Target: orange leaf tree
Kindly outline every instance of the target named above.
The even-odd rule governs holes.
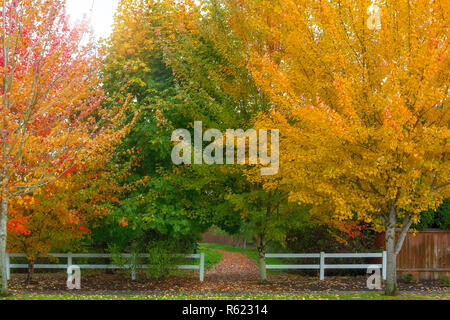
[[[313,204],[316,211],[330,210],[336,218],[345,219],[355,216],[367,222],[372,222],[386,231],[387,267],[386,294],[393,295],[397,293],[396,274],[396,259],[411,224],[419,220],[422,211],[436,208],[449,193],[449,129],[450,111],[448,107],[450,70],[448,51],[449,5],[449,1],[407,0],[389,0],[376,3],[368,0],[315,1],[309,0],[291,0],[281,1],[256,0],[252,1],[227,1],[234,12],[234,19],[230,22],[242,39],[246,40],[248,51],[248,64],[255,80],[270,98],[273,105],[273,112],[259,116],[257,126],[264,128],[278,127],[280,131],[280,180],[265,179],[265,187],[271,189],[276,182],[289,187],[291,201]],[[395,239],[395,227],[401,227],[399,237]]]
[[[117,171],[106,165],[100,156],[96,161],[90,161],[85,165],[74,166],[59,179],[52,184],[36,190],[28,195],[24,195],[11,199],[9,206],[8,218],[8,243],[7,247],[9,252],[25,253],[28,263],[28,276],[27,281],[31,281],[35,262],[38,257],[46,257],[51,249],[62,250],[73,250],[79,248],[83,239],[90,236],[92,227],[96,226],[99,219],[108,214],[111,208],[109,204],[115,201],[115,197],[122,188],[118,187]]]
[[[27,195],[55,181],[69,171],[76,165],[89,163],[96,155],[101,155],[107,161],[113,146],[123,134],[125,129],[116,130],[115,125],[121,121],[124,107],[104,109],[101,105],[103,95],[99,87],[98,68],[101,60],[99,52],[82,27],[69,27],[65,10],[65,1],[33,0],[10,1],[2,0],[1,5],[0,23],[1,33],[0,66],[1,81],[0,96],[0,184],[1,206],[0,229],[0,294],[7,294],[6,265],[6,251],[8,206],[8,200],[21,195]]]

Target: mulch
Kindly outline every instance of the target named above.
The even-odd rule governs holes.
[[[368,291],[366,284],[367,277],[362,276],[342,277],[327,277],[322,282],[316,277],[293,275],[268,275],[268,282],[263,284],[259,282],[258,268],[255,262],[247,258],[243,253],[222,251],[223,255],[221,262],[211,269],[206,275],[203,283],[199,281],[198,273],[191,273],[160,280],[150,280],[141,275],[135,282],[119,271],[113,273],[97,272],[83,272],[81,280],[81,290],[76,293],[97,294],[106,294],[110,293],[119,294],[182,293],[275,293],[348,292],[361,292]],[[34,283],[26,284],[26,274],[12,274],[9,286],[12,293],[67,293],[74,292],[66,288],[67,275],[64,273],[36,273],[34,277]],[[403,292],[429,294],[450,294],[450,288],[441,286],[440,281],[423,281],[407,283],[399,279],[399,289]]]

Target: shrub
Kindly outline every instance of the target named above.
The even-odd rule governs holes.
[[[368,252],[377,251],[375,245],[375,232],[367,227],[363,228],[358,236],[352,237],[346,234],[328,226],[319,226],[309,225],[292,231],[287,235],[286,246],[289,252],[296,253],[320,253],[318,252],[335,253]],[[365,270],[326,270],[327,275],[346,275],[365,274]],[[326,262],[347,264],[358,263],[375,263],[367,259],[330,259]],[[303,259],[296,261],[293,259],[289,259],[288,263],[310,264],[317,264],[319,259]],[[295,273],[307,275],[315,275],[316,271],[307,270],[295,271]],[[281,249],[284,253],[287,249]],[[340,241],[337,240],[339,237]]]
[[[132,273],[136,272],[137,268],[137,267],[140,263],[135,256],[134,258],[129,257],[125,257],[122,253],[119,246],[114,245],[110,245],[108,248],[111,254],[111,263],[118,266],[122,267],[122,269],[126,274],[127,276],[131,278]],[[126,265],[130,266],[129,268],[125,268]]]
[[[164,240],[160,241],[156,241],[151,243],[148,247],[149,258],[147,260],[149,266],[146,270],[146,273],[149,278],[154,279],[168,278],[178,272],[177,266],[185,264],[186,260],[182,254],[186,253],[192,248],[185,243],[181,243],[176,241]]]
[[[450,287],[450,278],[446,276],[445,276],[441,278],[441,286],[446,287]]]
[[[403,280],[407,283],[411,283],[413,279],[413,275],[411,274],[404,274],[403,276]]]

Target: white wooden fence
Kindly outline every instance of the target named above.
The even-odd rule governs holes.
[[[84,253],[79,254],[71,253],[65,254],[49,254],[48,256],[59,258],[67,258],[67,264],[35,264],[34,269],[68,269],[71,265],[76,265],[80,267],[80,269],[131,269],[132,275],[132,280],[136,280],[136,268],[144,269],[150,268],[148,265],[136,265],[135,268],[131,264],[117,265],[110,264],[106,265],[98,264],[73,264],[73,258],[110,258],[114,255],[110,254]],[[205,262],[204,253],[198,254],[180,255],[186,258],[196,259],[200,260],[198,265],[179,265],[177,269],[196,270],[200,270],[200,281],[204,281],[205,267]],[[10,280],[10,269],[28,269],[28,264],[10,264],[10,258],[22,258],[26,257],[25,254],[19,254],[7,253],[7,279]],[[131,258],[132,260],[138,258],[148,258],[150,254],[120,254],[119,258]]]
[[[266,269],[313,269],[320,270],[320,280],[324,280],[326,269],[367,269],[370,267],[377,267],[382,269],[383,280],[386,280],[386,250],[381,253],[325,253],[323,252],[316,254],[265,254],[266,258],[319,258],[319,264],[302,264],[270,265],[266,265]],[[325,258],[382,258],[382,264],[325,264]]]

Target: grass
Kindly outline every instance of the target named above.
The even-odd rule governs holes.
[[[206,294],[202,295],[198,294],[171,294],[128,295],[96,295],[74,294],[18,294],[10,296],[6,298],[0,298],[0,300],[449,300],[450,295],[443,295],[405,294],[394,297],[388,297],[378,293],[338,293],[334,294],[330,293],[281,294]]]
[[[219,263],[222,258],[223,254],[219,252],[211,250],[207,248],[199,247],[198,253],[204,253],[205,255],[205,270],[207,271],[214,267],[215,265]]]

